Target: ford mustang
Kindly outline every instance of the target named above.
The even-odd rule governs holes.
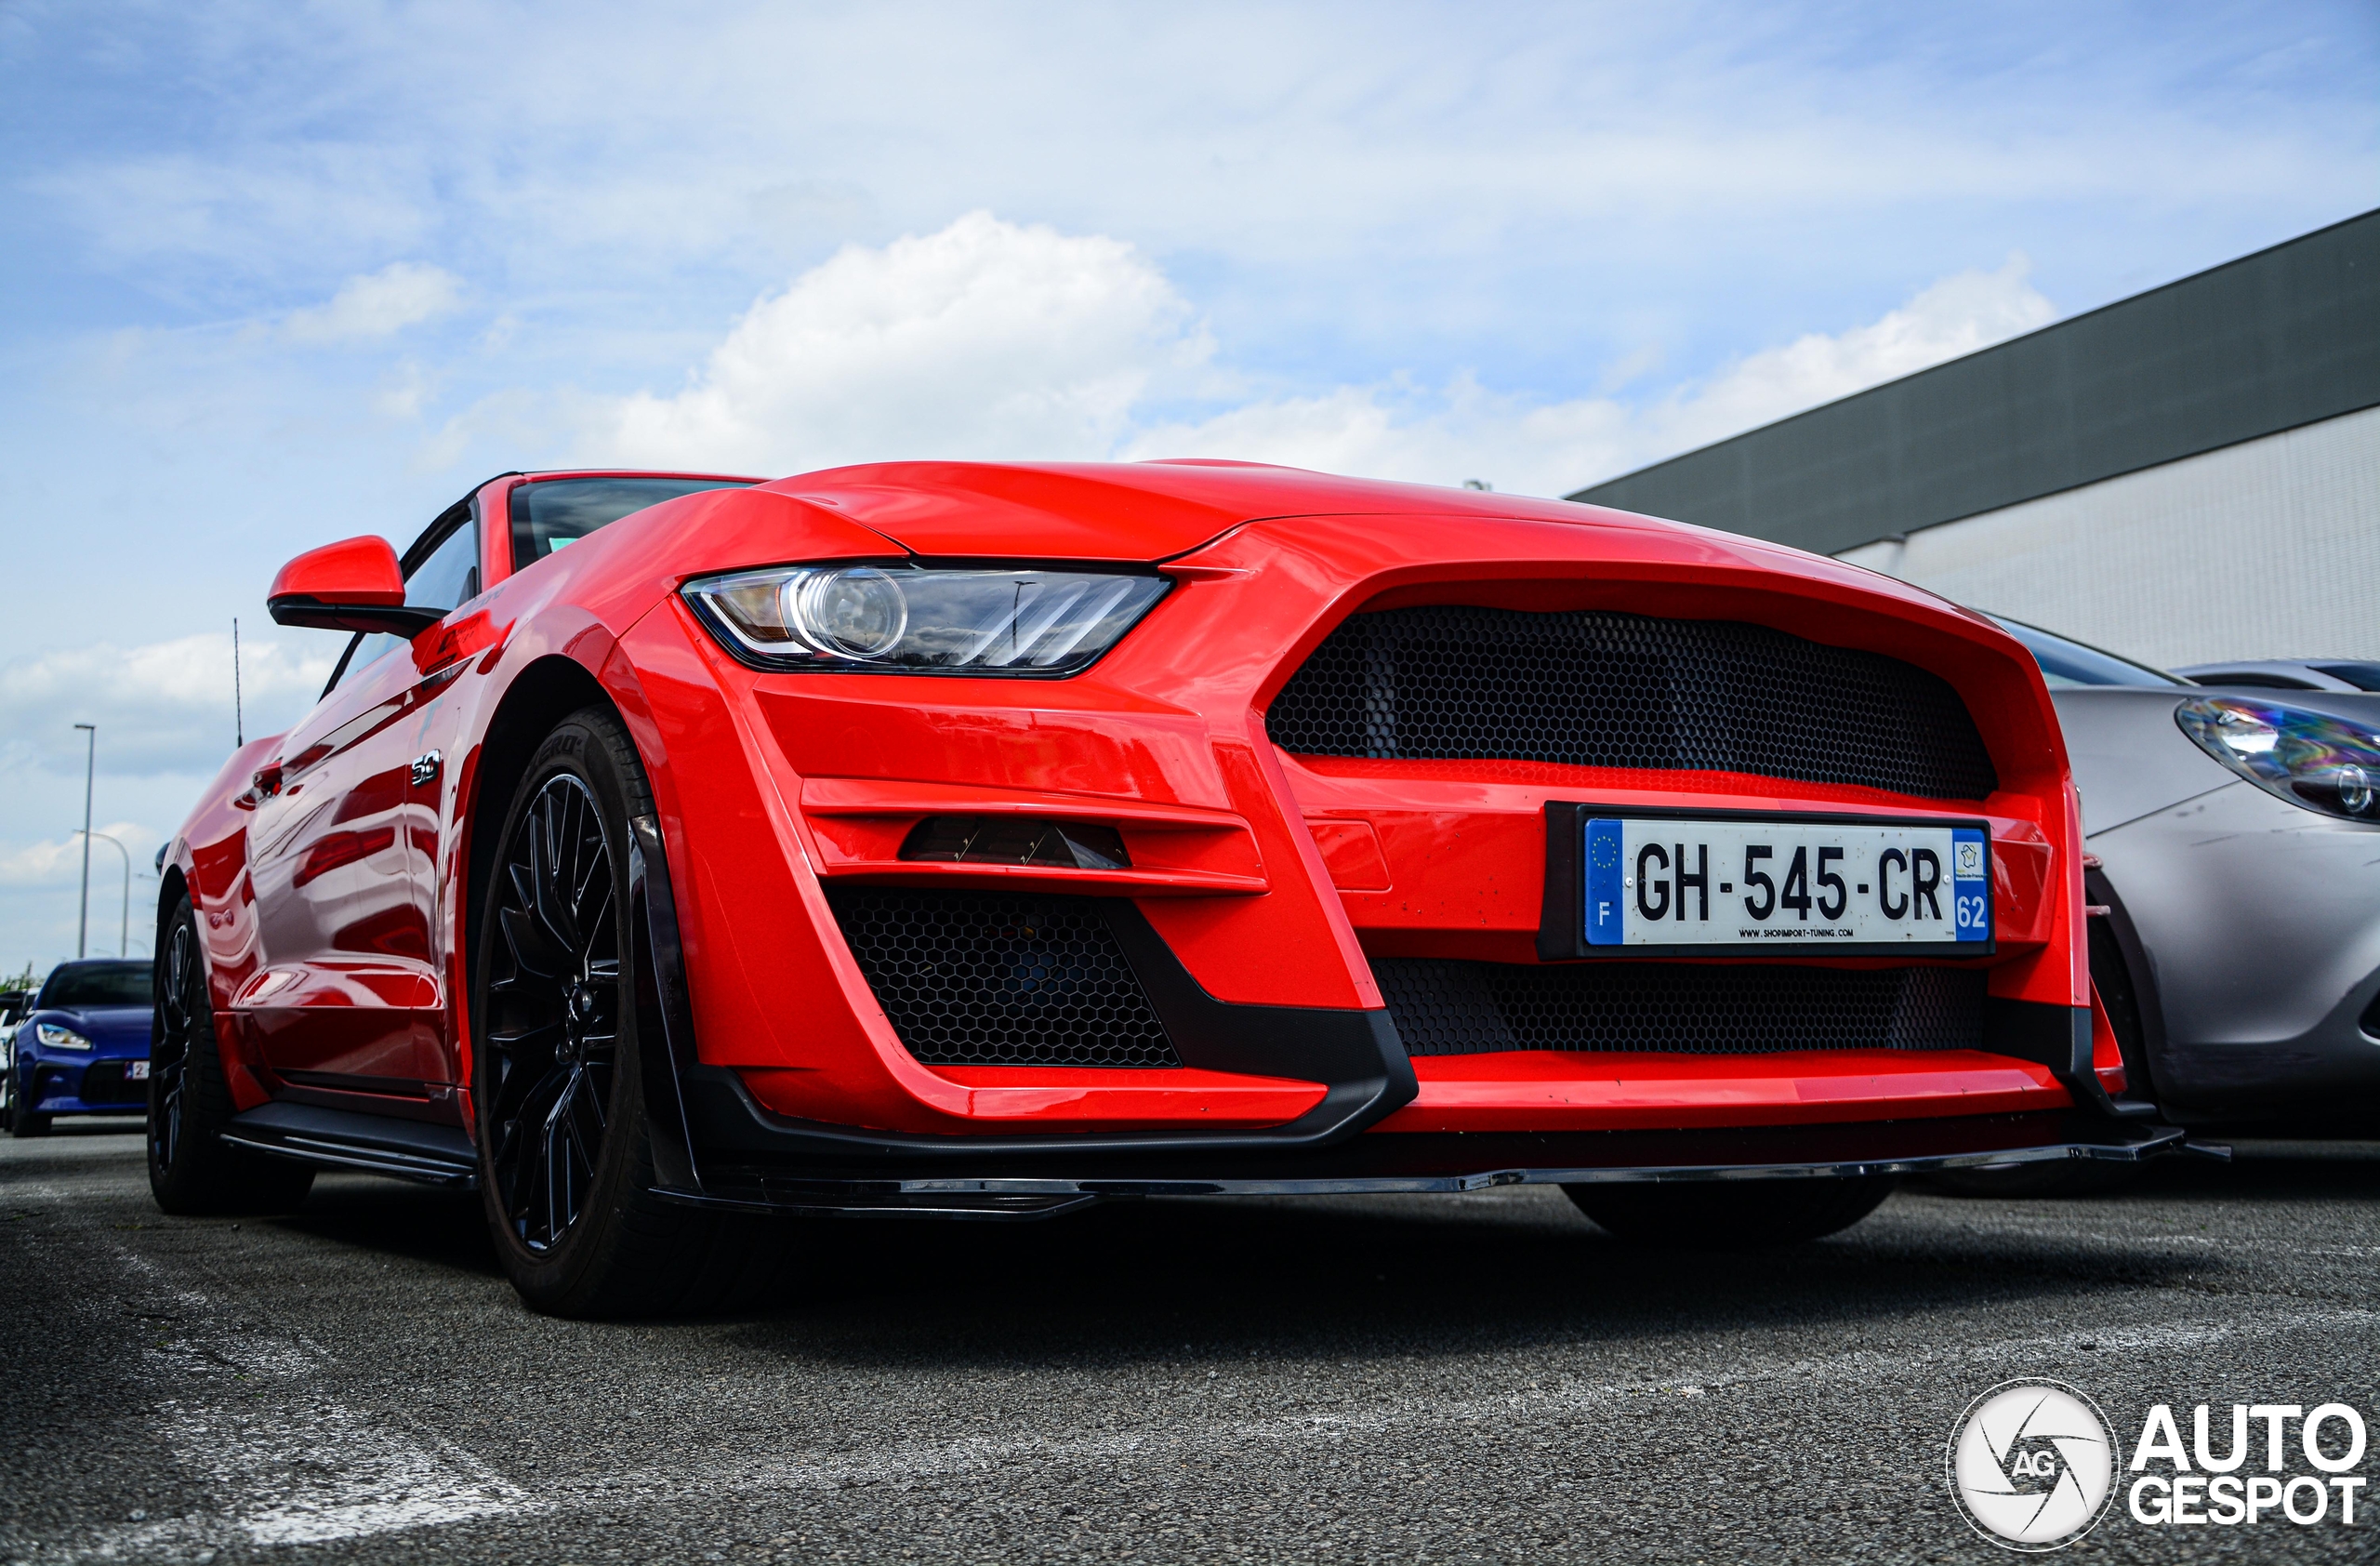
[[[2088,981],[2078,810],[2055,714],[2034,659],[1992,622],[1879,576],[1776,546],[1607,510],[1223,461],[1118,465],[892,463],[777,479],[598,471],[501,475],[439,516],[402,557],[377,537],[327,545],[284,566],[268,598],[278,621],[352,633],[330,688],[295,728],[238,751],[168,847],[159,909],[149,1142],[154,1195],[175,1213],[291,1202],[321,1167],[476,1186],[509,1277],[532,1307],[581,1315],[681,1309],[746,1288],[793,1214],[892,1214],[1023,1220],[1104,1201],[1187,1193],[1440,1191],[1552,1182],[1622,1239],[1715,1246],[1811,1239],[1857,1222],[1906,1172],[2143,1156],[2180,1139],[2135,1096]]]

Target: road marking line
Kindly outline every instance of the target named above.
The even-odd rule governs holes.
[[[299,1411],[251,1411],[176,1400],[159,1404],[152,1425],[181,1466],[230,1503],[217,1513],[82,1530],[65,1538],[38,1542],[26,1559],[70,1561],[192,1559],[230,1546],[313,1544],[464,1521],[501,1513],[520,1516],[549,1507],[478,1457],[432,1433],[402,1429],[329,1399]],[[312,1341],[226,1332],[205,1294],[174,1284],[157,1264],[102,1233],[85,1231],[136,1284],[131,1293],[170,1300],[181,1316],[150,1322],[165,1342],[145,1344],[141,1352],[182,1381],[244,1376],[284,1384],[321,1374],[336,1359]],[[69,1306],[94,1329],[114,1329],[96,1297],[83,1293]],[[61,1201],[64,1194],[45,1184],[18,1188]]]
[[[220,1493],[239,1498],[222,1521],[257,1545],[314,1543],[466,1520],[495,1514],[538,1509],[527,1493],[485,1464],[443,1440],[438,1451],[334,1401],[294,1416],[232,1412],[185,1412],[165,1421],[162,1430],[184,1466],[209,1478]]]
[[[890,1483],[980,1471],[1018,1462],[1097,1462],[1208,1450],[1239,1453],[1259,1445],[1292,1446],[1428,1427],[1549,1417],[1638,1395],[1701,1399],[1719,1389],[1809,1377],[1851,1380],[1908,1376],[1913,1367],[1933,1363],[1950,1366],[2078,1352],[2086,1341],[2106,1351],[2167,1350],[2380,1323],[2380,1310],[2337,1309],[2269,1316],[2243,1323],[2196,1321],[2066,1332],[1904,1355],[1858,1350],[1832,1356],[1697,1372],[1661,1380],[1588,1383],[1447,1402],[1409,1398],[1352,1413],[1300,1414],[1266,1419],[1177,1418],[1137,1431],[1075,1438],[1003,1439],[986,1436],[906,1443],[874,1455],[830,1461],[722,1465],[711,1454],[700,1471],[660,1466],[561,1484],[549,1490],[557,1504],[617,1504],[623,1492],[644,1488],[668,1494],[723,1489],[736,1492],[839,1488],[855,1484]]]

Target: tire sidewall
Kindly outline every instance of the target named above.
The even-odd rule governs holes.
[[[1850,1175],[1754,1181],[1565,1185],[1564,1191],[1589,1218],[1624,1242],[1650,1248],[1683,1251],[1752,1251],[1806,1242],[1838,1233],[1862,1220],[1889,1196],[1898,1182],[1893,1175]]]
[[[472,1049],[471,1079],[481,1191],[491,1235],[507,1272],[524,1299],[542,1308],[565,1309],[603,1271],[628,1203],[641,1189],[649,1158],[633,997],[628,873],[630,792],[644,793],[641,779],[622,776],[623,759],[602,729],[617,726],[582,712],[558,724],[535,754],[508,808],[479,910],[469,1010]],[[559,1243],[544,1251],[532,1250],[513,1230],[493,1160],[496,1127],[479,1113],[494,1102],[494,1053],[482,1039],[499,935],[497,909],[508,863],[532,802],[549,781],[567,772],[593,794],[611,864],[623,978],[615,1068],[605,1115],[605,1134],[588,1201]]]
[[[165,1080],[157,1068],[165,1031],[165,988],[171,981],[166,958],[176,936],[186,922],[194,926],[194,908],[186,895],[177,899],[172,913],[161,922],[152,960],[152,1007],[150,1079],[144,1129],[144,1152],[152,1190],[163,1193],[173,1182],[174,1170],[159,1161],[157,1138]],[[199,1029],[193,1017],[191,1039],[184,1041],[181,1065],[183,1119],[176,1148],[178,1162],[186,1161],[192,1096],[190,1089],[194,1066],[192,1058]]]
[[[32,1137],[45,1135],[50,1130],[50,1118],[31,1110],[22,1063],[13,1061],[8,1068],[10,1079],[9,1103],[6,1117],[6,1129],[8,1135],[19,1137]]]

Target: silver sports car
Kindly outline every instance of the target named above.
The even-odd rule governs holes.
[[[2194,683],[2019,623],[2001,620],[2040,660],[2059,712],[2082,802],[2092,905],[2092,971],[2122,1047],[2134,1095],[2153,1098],[2173,1121],[2192,1126],[2370,1134],[2380,1122],[2380,693]]]
[[[2239,686],[2290,690],[2380,691],[2380,662],[2340,658],[2314,658],[2285,660],[2249,660],[2183,667],[2174,671],[2198,684]]]

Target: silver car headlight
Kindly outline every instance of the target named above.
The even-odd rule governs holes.
[[[2276,702],[2230,697],[2207,697],[2182,701],[2175,717],[2183,731],[2216,760],[2266,790],[2296,804],[2349,820],[2380,821],[2380,736],[2337,717]]]
[[[89,1051],[93,1046],[88,1039],[64,1027],[49,1023],[41,1023],[36,1025],[36,1033],[40,1043],[46,1048],[72,1051]]]
[[[907,565],[839,564],[748,571],[694,580],[682,590],[687,602],[726,648],[747,663],[767,669],[1061,678],[1089,667],[1150,609],[1171,584],[1146,572],[919,567]]]

